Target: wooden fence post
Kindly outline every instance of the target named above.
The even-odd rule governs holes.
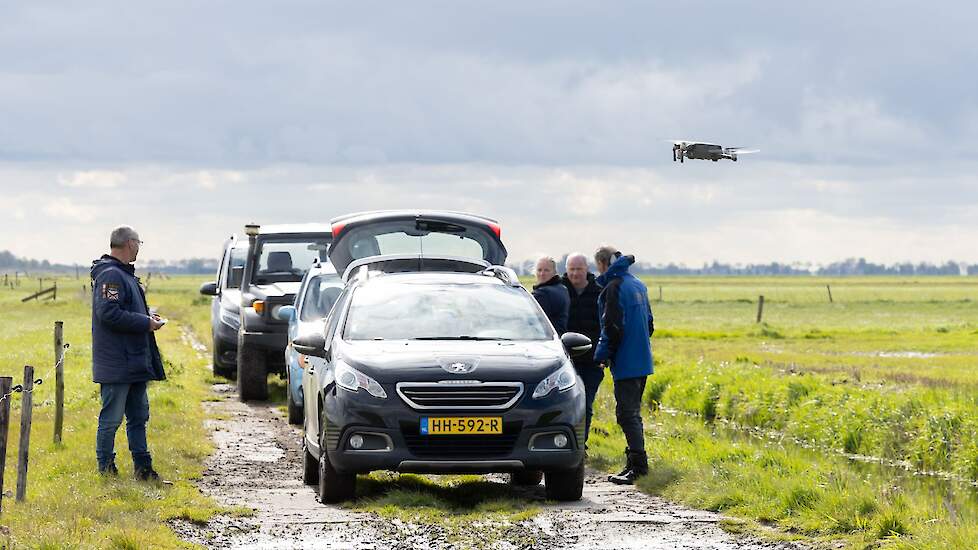
[[[763,310],[764,306],[764,295],[759,295],[758,305],[757,318],[756,322],[759,323],[762,321]]]
[[[7,440],[9,429],[10,407],[11,397],[12,377],[0,377],[0,396],[7,396],[0,404],[0,512],[2,512],[3,482],[6,462]]]
[[[660,303],[663,299],[663,294],[662,287],[660,284],[658,287],[658,300]]]
[[[56,371],[55,402],[54,437],[54,443],[59,446],[62,442],[64,414],[64,371],[63,366],[64,352],[63,329],[63,321],[56,321],[54,329],[54,340]]]
[[[16,490],[16,500],[20,502],[24,501],[26,497],[26,492],[29,456],[30,432],[31,428],[34,374],[34,367],[27,365],[24,369],[24,379],[21,406],[21,423],[18,453],[18,474]]]
[[[830,303],[834,303],[833,298],[830,286],[831,285],[827,284],[826,287],[828,294],[828,296]]]

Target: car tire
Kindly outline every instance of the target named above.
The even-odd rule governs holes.
[[[510,474],[510,482],[512,485],[523,486],[538,486],[543,479],[543,472],[538,470],[525,470],[523,471],[514,472]]]
[[[546,498],[550,500],[561,501],[576,501],[582,499],[585,473],[584,462],[583,460],[575,469],[551,471],[545,473],[545,477]]]
[[[354,499],[356,492],[356,474],[341,474],[336,471],[329,460],[327,451],[322,447],[318,463],[319,500],[323,504],[338,503]]]
[[[287,399],[288,421],[290,425],[302,425],[304,420],[304,412],[302,404],[296,404],[293,399],[292,395],[291,384],[289,384],[287,391]]]
[[[319,467],[318,460],[309,452],[304,435],[303,437],[303,483],[310,486],[319,484]]]
[[[264,352],[244,345],[239,341],[237,356],[238,390],[241,401],[260,400],[266,400],[268,396],[267,371],[267,359]]]
[[[233,381],[236,377],[236,367],[225,365],[221,358],[225,351],[224,347],[215,336],[212,341],[214,342],[212,349],[212,368],[214,376],[222,377]]]

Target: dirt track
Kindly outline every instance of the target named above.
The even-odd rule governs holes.
[[[439,549],[478,546],[502,549],[526,548],[635,549],[792,549],[798,547],[728,534],[719,527],[720,515],[686,509],[640,492],[608,483],[598,474],[589,475],[583,501],[556,505],[545,502],[542,486],[528,489],[511,489],[538,505],[542,512],[531,519],[506,526],[477,524],[466,530],[465,542],[448,543],[443,527],[393,521],[368,513],[317,503],[314,489],[301,484],[300,430],[288,425],[282,412],[266,404],[246,404],[238,402],[232,385],[215,385],[213,391],[224,399],[205,404],[220,420],[209,421],[216,448],[199,485],[203,491],[225,504],[255,508],[253,517],[218,517],[202,528],[182,521],[173,526],[185,539],[212,548],[290,549],[294,548],[369,549]],[[501,476],[488,476],[491,481],[505,482]]]

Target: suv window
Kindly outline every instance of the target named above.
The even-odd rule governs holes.
[[[352,230],[350,234],[344,238],[351,259],[354,260],[377,255],[408,254],[443,255],[483,259],[486,255],[485,249],[490,246],[482,235],[478,235],[462,226],[446,223],[430,222],[421,229],[407,229],[402,221],[375,224]]]
[[[323,320],[329,313],[343,290],[343,285],[339,276],[334,274],[329,275],[321,275],[311,278],[308,283],[306,292],[303,297],[300,320],[305,321]]]
[[[296,282],[300,281],[315,259],[326,262],[329,239],[278,240],[269,238],[258,240],[257,247],[257,254],[258,262],[254,271],[253,282],[257,284],[265,284],[279,282]]]
[[[243,274],[247,256],[247,247],[239,247],[231,249],[229,258],[230,262],[226,277],[225,288],[239,289],[243,278]]]
[[[354,291],[346,322],[344,336],[347,340],[458,339],[545,340],[552,338],[552,332],[530,295],[521,289],[501,285],[479,284],[384,284],[362,286]]]

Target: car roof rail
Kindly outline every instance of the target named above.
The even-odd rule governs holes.
[[[480,272],[483,275],[494,277],[500,280],[510,286],[518,287],[522,286],[516,273],[513,269],[505,266],[496,265],[492,265]]]
[[[384,273],[439,272],[460,273],[478,273],[491,267],[489,263],[480,259],[452,256],[429,256],[417,254],[411,254],[395,255],[391,254],[366,257],[353,261],[343,273],[342,279],[345,283],[353,279],[362,280],[369,278],[371,274]]]

